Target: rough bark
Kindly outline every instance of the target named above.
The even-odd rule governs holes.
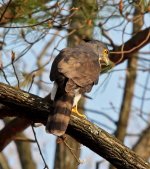
[[[150,164],[149,164],[145,161],[144,161],[140,158],[132,151],[125,146],[117,139],[113,136],[112,136],[103,130],[92,124],[86,120],[81,120],[76,117],[72,118],[71,119],[70,124],[71,128],[67,128],[70,129],[67,131],[71,136],[75,138],[81,143],[85,145],[93,151],[103,157],[117,168],[120,169],[139,169],[150,168]]]
[[[71,116],[71,117],[69,125],[67,131],[67,133],[78,141],[86,146],[96,153],[103,157],[119,169],[148,169],[150,168],[150,164],[145,161],[142,159],[131,150],[125,146],[118,140],[113,136],[112,136],[106,132],[102,129],[91,123],[85,119],[84,120],[72,115]],[[10,116],[16,116],[28,119],[28,120],[32,120],[35,122],[40,122],[44,124],[46,124],[47,117],[51,108],[48,103],[44,102],[42,102],[43,99],[34,95],[29,94],[20,90],[0,83],[0,102],[10,107],[12,111],[10,114]],[[4,116],[5,115],[0,113],[0,117]],[[18,110],[16,111],[12,112],[14,111],[12,110]],[[7,116],[9,116],[8,112]],[[21,99],[24,98],[23,100]]]

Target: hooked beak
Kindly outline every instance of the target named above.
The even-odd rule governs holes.
[[[110,62],[109,57],[108,59],[108,54],[106,57],[106,55],[102,57],[102,59],[106,66],[108,66]]]
[[[100,64],[106,66],[107,66],[111,63],[110,62],[109,58],[107,54],[104,55],[100,58],[99,59]]]

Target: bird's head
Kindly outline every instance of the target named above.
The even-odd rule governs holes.
[[[109,55],[109,51],[106,45],[101,42],[97,40],[93,40],[86,42],[89,43],[92,48],[97,55],[98,57],[98,59],[100,66],[109,66],[110,64]]]
[[[109,66],[110,62],[109,57],[109,50],[107,48],[103,48],[102,51],[103,52],[99,54],[99,63],[103,66],[104,65],[105,66]]]

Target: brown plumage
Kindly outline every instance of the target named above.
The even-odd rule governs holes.
[[[69,121],[72,107],[73,107],[75,97],[86,92],[90,92],[93,86],[93,85],[98,83],[99,75],[101,71],[101,61],[108,62],[108,51],[105,45],[100,42],[96,40],[91,40],[93,41],[85,42],[73,48],[67,48],[63,49],[55,59],[52,65],[51,71],[50,74],[50,80],[56,82],[54,83],[58,86],[54,100],[54,109],[53,114],[49,115],[46,127],[46,129],[48,132],[58,136],[60,136],[64,134],[67,128]]]

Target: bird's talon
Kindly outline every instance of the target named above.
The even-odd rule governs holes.
[[[78,116],[82,118],[88,118],[83,114],[82,114],[78,111],[76,106],[75,105],[72,109],[72,112],[76,114]]]

